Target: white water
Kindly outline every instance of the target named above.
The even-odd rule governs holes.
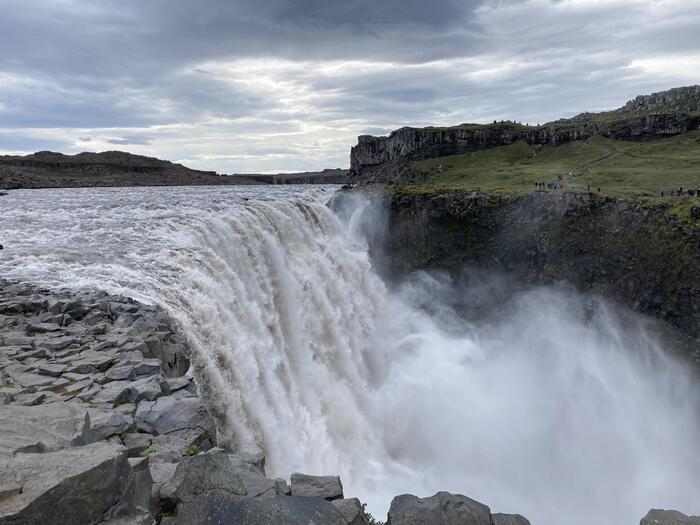
[[[424,497],[442,489],[459,492],[490,505],[494,512],[519,512],[538,525],[636,524],[650,507],[673,508],[689,513],[700,513],[700,406],[697,387],[685,368],[666,355],[641,318],[615,311],[603,301],[583,298],[565,288],[542,288],[512,295],[491,321],[464,321],[452,311],[446,298],[474,292],[433,276],[418,274],[391,292],[372,269],[365,244],[356,232],[357,214],[345,226],[325,205],[331,190],[286,188],[177,188],[14,191],[1,199],[0,276],[53,285],[97,287],[163,305],[178,319],[195,352],[199,379],[214,395],[209,402],[227,415],[222,437],[235,447],[266,451],[270,475],[287,476],[293,471],[342,475],[347,495],[361,497],[377,517],[384,517],[392,496],[407,491]]]

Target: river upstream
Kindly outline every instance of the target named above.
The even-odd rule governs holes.
[[[213,411],[219,416],[221,442],[239,450],[265,451],[269,476],[288,476],[292,471],[341,475],[347,494],[360,497],[376,517],[383,518],[394,495],[408,492],[423,497],[442,490],[465,494],[500,512],[519,512],[538,525],[615,525],[636,523],[652,507],[698,513],[700,458],[700,394],[688,367],[668,356],[647,321],[595,298],[579,296],[567,287],[531,288],[511,294],[488,320],[466,318],[452,309],[447,297],[460,292],[445,278],[418,273],[389,288],[375,270],[357,223],[367,204],[361,198],[342,221],[327,205],[336,187],[277,187],[139,188],[44,190],[16,190],[0,200],[1,277],[53,286],[102,289],[165,307],[179,323],[194,354],[196,376]]]

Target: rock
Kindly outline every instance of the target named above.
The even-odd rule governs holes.
[[[343,489],[339,476],[315,476],[298,473],[291,474],[291,492],[293,496],[320,497],[329,500],[343,499]]]
[[[157,506],[152,496],[152,489],[153,481],[150,474],[148,458],[135,458],[128,460],[131,470],[131,475],[126,489],[122,495],[118,504],[111,508],[105,516],[107,523],[114,523],[121,519],[125,525],[130,525],[141,522],[150,525],[153,521],[153,514]]]
[[[97,352],[88,350],[81,353],[77,359],[72,359],[68,360],[69,366],[69,372],[81,374],[89,374],[97,372],[104,372],[114,363],[115,357],[111,354],[101,352]]]
[[[208,496],[218,494],[246,496],[247,492],[244,484],[241,480],[235,467],[225,453],[217,450],[185,458],[178,464],[174,475],[170,482],[171,487],[169,491],[174,505],[184,502],[190,502],[204,495]]]
[[[94,439],[101,440],[107,439],[110,436],[123,433],[129,431],[133,426],[134,422],[132,416],[128,414],[123,414],[113,410],[97,408],[89,408],[88,411],[90,418],[90,427]]]
[[[0,523],[14,524],[45,523],[59,523],[63,525],[80,525],[97,522],[108,510],[118,503],[130,480],[131,469],[122,447],[106,443],[95,443],[90,445],[41,454],[19,454],[10,458],[0,458],[0,494],[4,495],[0,509]]]
[[[90,419],[87,411],[80,404],[67,402],[48,406],[44,405],[26,407],[13,405],[0,405],[0,426],[3,430],[0,434],[0,454],[10,455],[22,452],[43,452],[52,451],[74,446],[85,445],[94,441],[90,428]]]
[[[527,519],[520,515],[516,514],[504,514],[499,513],[491,515],[492,525],[530,525],[530,523]]]
[[[364,513],[361,502],[356,498],[351,498],[347,499],[339,499],[331,502],[334,507],[341,513],[348,525],[368,525],[368,522]]]
[[[26,332],[31,335],[32,334],[52,332],[60,331],[61,329],[60,325],[53,323],[39,323],[35,324],[30,324]]]
[[[134,381],[114,381],[106,384],[94,397],[94,402],[113,404],[136,403],[142,400],[154,400],[164,394],[163,387],[159,378],[155,376],[152,376]]]
[[[45,375],[55,377],[59,377],[67,368],[65,364],[44,364],[46,365],[41,365],[37,368],[38,374]]]
[[[671,510],[652,509],[647,514],[640,522],[640,525],[700,525],[700,516],[688,516],[677,511]]]
[[[211,447],[216,441],[216,429],[213,421],[200,398],[192,397],[180,398],[175,395],[161,397],[155,401],[144,401],[140,402],[135,414],[135,423],[140,430],[153,434],[165,434],[180,437],[190,443],[194,443],[205,449]]]
[[[204,495],[190,502],[183,503],[178,507],[174,525],[233,524],[280,525],[347,525],[341,513],[329,502],[321,498],[310,497],[280,496],[268,498],[256,498],[238,497],[223,492]]]
[[[122,435],[122,441],[127,451],[127,455],[130,457],[140,456],[151,447],[153,436],[150,434],[135,432],[129,432]]]
[[[452,494],[445,492],[439,492],[428,498],[421,498],[411,495],[403,495],[395,497],[392,501],[388,515],[387,525],[491,525],[491,517],[489,507],[464,496]]]

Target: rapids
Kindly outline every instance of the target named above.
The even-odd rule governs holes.
[[[493,512],[518,512],[538,525],[636,523],[652,506],[700,514],[700,453],[700,397],[696,378],[679,362],[668,355],[649,321],[592,296],[581,296],[566,286],[523,288],[506,295],[495,316],[469,318],[452,309],[450,298],[479,296],[442,275],[415,274],[389,287],[374,269],[360,224],[373,216],[370,204],[360,199],[349,213],[337,215],[326,205],[336,188],[306,187],[182,188],[16,190],[0,200],[0,276],[52,286],[99,288],[165,307],[176,318],[194,352],[195,374],[219,420],[222,442],[235,448],[266,453],[268,475],[287,477],[292,471],[341,475],[347,496],[359,496],[377,518],[384,519],[392,496],[406,491],[424,497],[440,490],[459,492],[490,505]],[[503,293],[502,282],[485,279],[483,294]]]

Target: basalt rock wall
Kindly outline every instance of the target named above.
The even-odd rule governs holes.
[[[637,311],[666,320],[697,342],[700,338],[700,227],[697,219],[678,217],[661,205],[599,197],[590,193],[536,194],[525,197],[504,197],[462,192],[419,193],[396,190],[389,197],[389,226],[383,243],[389,272],[395,275],[421,269],[443,269],[458,272],[467,267],[488,269],[506,273],[525,283],[542,284],[567,281],[584,291],[591,291],[625,304]]]

